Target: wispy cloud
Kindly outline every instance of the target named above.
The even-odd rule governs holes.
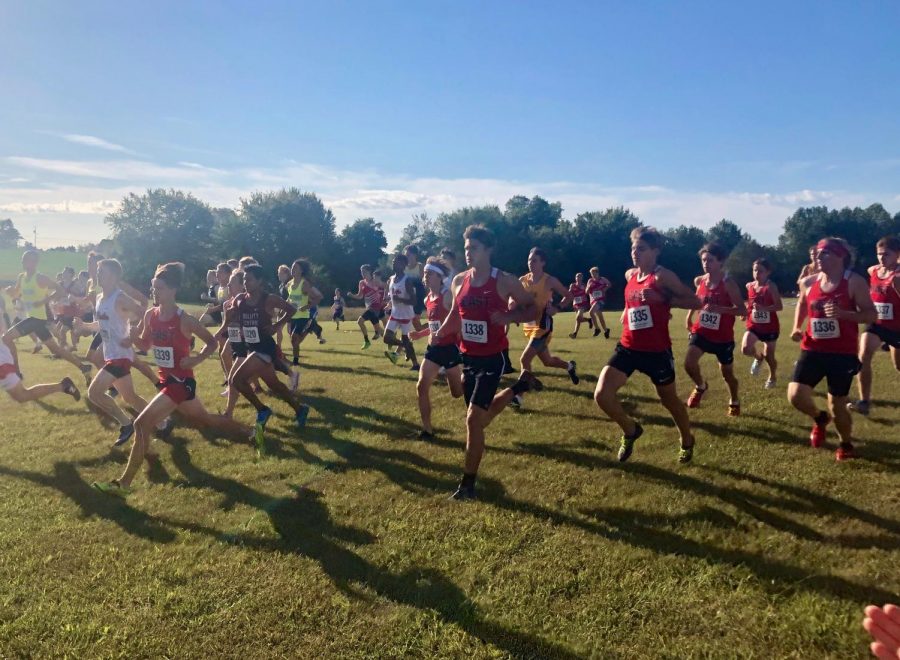
[[[69,142],[115,152],[133,154],[133,151],[121,145],[110,142],[102,138],[90,135],[76,134],[64,134],[60,137]]]

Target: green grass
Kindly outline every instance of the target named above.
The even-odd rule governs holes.
[[[788,407],[784,393],[797,347],[781,341],[781,387],[769,392],[746,374],[749,360],[737,357],[745,412],[738,420],[725,417],[726,395],[711,358],[703,359],[712,387],[694,418],[698,442],[693,465],[676,464],[677,436],[645,377],[634,377],[622,394],[647,429],[628,464],[615,461],[619,433],[591,400],[595,378],[615,343],[598,338],[567,339],[571,315],[559,316],[553,348],[561,357],[577,359],[585,380],[574,388],[564,373],[541,372],[548,390],[528,398],[525,412],[505,411],[489,429],[478,503],[447,502],[460,473],[464,436],[463,405],[438,388],[433,395],[439,439],[427,445],[412,439],[418,427],[413,374],[386,361],[378,345],[363,353],[354,324],[337,333],[325,322],[327,345],[304,344],[301,388],[313,409],[307,431],[295,433],[286,406],[279,403],[269,428],[271,457],[256,462],[249,446],[216,439],[180,426],[160,449],[167,475],[137,478],[138,492],[125,502],[93,492],[90,482],[118,476],[126,454],[108,449],[115,434],[81,404],[58,397],[22,407],[0,396],[0,586],[0,647],[3,656],[182,657],[719,657],[866,657],[868,644],[860,625],[862,606],[896,599],[900,584],[900,452],[897,377],[884,354],[878,354],[873,417],[855,421],[863,459],[837,465],[832,452],[807,446],[808,422]],[[69,365],[22,351],[23,370],[31,383],[74,374]],[[200,369],[200,397],[212,409],[220,406],[221,375],[212,360]],[[677,360],[687,347],[679,312],[672,323]],[[137,374],[139,389],[149,397],[152,386]],[[237,415],[249,422],[252,411],[242,403]],[[521,333],[513,332],[513,354],[522,347]],[[679,369],[679,390],[688,395],[687,379]]]
[[[54,278],[57,273],[62,271],[67,266],[72,266],[76,272],[86,269],[86,253],[69,252],[62,250],[42,250],[38,271]],[[21,265],[22,248],[0,249],[0,282],[13,281],[22,270]]]

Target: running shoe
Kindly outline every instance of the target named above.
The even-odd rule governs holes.
[[[761,369],[762,363],[758,358],[754,358],[754,359],[750,367],[750,376],[754,377],[758,376]]]
[[[437,437],[433,433],[423,429],[417,434],[417,439],[421,441],[432,441]]]
[[[476,497],[474,485],[468,486],[464,486],[460,484],[455,492],[451,495],[449,499],[458,501],[475,500]]]
[[[508,362],[504,368],[503,375],[507,375],[515,373],[515,370]]]
[[[579,377],[576,370],[576,362],[573,360],[568,362],[567,372],[571,380],[574,385],[578,385],[580,381]]]
[[[415,364],[411,366],[409,370],[415,372],[419,372],[420,370],[420,364]]]
[[[518,395],[514,395],[510,401],[509,406],[514,409],[521,410],[524,406],[524,401],[522,397]]]
[[[258,456],[265,454],[264,435],[266,424],[271,415],[273,414],[271,409],[267,407],[257,412],[256,422],[254,428],[254,439]]]
[[[608,328],[603,331],[604,333],[604,337],[605,339],[609,339],[610,337],[610,329]]]
[[[859,456],[854,447],[851,443],[841,443],[837,450],[835,455],[836,461],[844,461],[859,458]]]
[[[129,424],[121,426],[120,429],[119,435],[114,444],[115,447],[118,447],[124,444],[131,438],[135,431],[133,423],[129,423]]]
[[[596,337],[601,333],[601,329],[599,328],[595,328],[593,331],[593,336]]]
[[[576,339],[577,338],[577,334],[575,332],[571,332],[568,336],[572,339]]]
[[[73,397],[76,402],[80,401],[81,393],[70,378],[66,377],[61,380],[62,389],[63,393],[67,394]]]
[[[740,416],[741,408],[739,403],[729,403],[727,412],[727,416],[732,417],[736,417]]]
[[[364,342],[364,343],[361,348],[361,350],[366,350],[371,347],[371,343],[367,338]]]
[[[107,393],[110,397],[115,398],[119,396],[119,394],[118,390],[114,387],[110,387],[107,391]]]
[[[870,402],[867,400],[859,400],[855,402],[848,402],[847,405],[848,410],[855,412],[864,416],[868,416],[870,413]]]
[[[524,391],[533,391],[538,392],[542,391],[544,387],[542,382],[531,372],[527,370],[523,370],[518,380],[526,383],[529,387]]]
[[[777,381],[772,379],[768,379],[765,383],[765,389],[773,389],[777,387]]]
[[[292,392],[296,392],[299,386],[300,375],[299,371],[295,369],[291,369],[289,378],[290,382],[290,389]]]
[[[320,337],[319,339],[318,337],[318,342],[320,345],[326,343],[326,341],[325,339]]]
[[[643,433],[643,427],[638,423],[636,423],[634,432],[630,437],[623,435],[617,457],[619,462],[626,462],[632,454],[635,442]]]
[[[397,363],[397,359],[398,359],[396,354],[388,350],[387,349],[384,353],[385,356],[390,360],[392,364],[396,365]]]
[[[686,403],[688,408],[699,408],[702,397],[708,389],[708,384],[706,384],[706,387],[702,388],[695,386],[691,394]]]
[[[170,436],[176,425],[174,419],[170,417],[168,417],[163,421],[162,426],[157,427],[156,436],[160,438],[165,440]]]
[[[86,385],[90,385],[92,379],[91,374],[91,364],[82,364],[80,369],[85,379]]]
[[[831,420],[831,416],[824,412],[822,412],[811,430],[809,438],[810,440],[810,445],[814,448],[819,448],[824,444],[826,437],[826,427]]]
[[[93,482],[91,486],[102,493],[109,495],[116,496],[124,499],[129,495],[133,493],[133,488],[122,486],[117,479],[107,482]]]
[[[686,464],[691,462],[693,454],[693,445],[686,448],[681,446],[678,457],[678,462],[682,464]]]
[[[295,418],[299,429],[303,429],[305,427],[308,416],[310,410],[309,406],[304,404],[305,405],[301,405],[300,409],[297,413]]]

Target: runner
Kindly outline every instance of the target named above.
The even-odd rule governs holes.
[[[719,363],[721,373],[731,395],[727,411],[728,416],[740,416],[739,383],[734,374],[734,328],[735,316],[743,315],[746,309],[736,282],[728,276],[724,269],[724,263],[728,254],[720,244],[711,241],[702,247],[699,254],[705,275],[695,277],[696,294],[703,304],[699,311],[697,322],[693,321],[694,310],[689,310],[686,316],[685,324],[690,333],[689,345],[684,362],[684,369],[695,385],[687,403],[688,408],[698,408],[703,395],[708,389],[700,368],[700,358],[706,353],[715,355]]]
[[[273,393],[293,408],[298,428],[304,428],[309,411],[309,407],[300,403],[299,399],[277,378],[276,365],[280,358],[274,338],[273,316],[280,311],[283,315],[277,324],[283,325],[296,311],[294,306],[277,295],[268,293],[265,288],[264,269],[256,264],[243,267],[245,293],[237,295],[234,306],[228,309],[222,330],[226,331],[233,318],[239,319],[242,338],[247,347],[247,357],[241,364],[232,367],[228,381],[258,410],[254,435],[257,452],[262,455],[265,451],[264,442],[265,426],[273,411],[261,402],[251,383],[255,378],[261,378]],[[303,272],[297,261],[293,264],[297,269],[294,280]],[[306,283],[301,279],[295,288],[299,290]],[[303,295],[312,296],[311,292]]]
[[[421,320],[421,316],[425,310],[425,305],[424,303],[426,292],[423,282],[424,271],[423,264],[419,261],[420,257],[420,250],[418,246],[414,244],[410,244],[405,247],[403,253],[407,260],[407,264],[404,270],[405,274],[413,284],[415,290],[414,301],[412,304],[413,310],[412,322],[415,330],[419,331],[426,327]]]
[[[247,358],[247,346],[244,342],[241,332],[240,318],[233,309],[236,304],[238,296],[246,292],[244,285],[244,273],[240,270],[234,270],[229,281],[228,290],[229,297],[224,302],[223,322],[225,323],[225,331],[217,333],[217,337],[225,336],[227,340],[226,348],[229,373],[236,369]],[[227,398],[226,409],[223,416],[231,418],[239,397],[239,393],[229,378],[224,394]]]
[[[464,232],[466,265],[470,268],[458,274],[452,284],[453,301],[450,313],[439,329],[431,336],[431,342],[439,345],[449,337],[461,335],[460,347],[463,355],[463,393],[467,408],[466,424],[467,436],[463,477],[450,499],[459,500],[474,499],[477,475],[485,446],[485,429],[515,396],[531,390],[540,391],[544,385],[529,372],[523,370],[514,386],[496,393],[504,370],[503,350],[509,346],[504,326],[508,323],[533,319],[537,310],[533,298],[515,277],[491,266],[491,255],[495,244],[493,233],[482,225],[470,225]],[[510,311],[507,301],[511,298],[516,306]]]
[[[583,274],[578,272],[575,276],[575,281],[569,286],[568,295],[572,302],[573,308],[576,312],[575,326],[575,330],[569,334],[569,338],[576,339],[581,323],[588,323],[589,328],[593,328],[593,322],[590,316],[585,320],[585,312],[589,312],[591,306],[589,298],[584,285]]]
[[[853,377],[859,371],[860,363],[857,355],[859,323],[872,323],[878,318],[865,281],[850,270],[852,259],[848,244],[843,239],[831,237],[818,241],[816,260],[820,272],[802,280],[791,339],[801,342],[801,351],[788,390],[788,398],[792,405],[815,421],[810,436],[810,445],[817,449],[825,442],[827,425],[833,419],[840,438],[836,459],[841,461],[857,457],[852,441],[852,419],[846,405]],[[829,411],[819,411],[813,396],[813,390],[823,378],[827,380]],[[806,322],[805,333],[801,327]]]
[[[590,316],[593,322],[594,331],[592,336],[598,336],[602,329],[605,339],[609,339],[610,335],[610,331],[606,324],[603,314],[606,298],[606,294],[611,287],[611,283],[607,278],[599,276],[599,268],[595,266],[590,269],[590,277],[586,286],[586,292],[590,298]]]
[[[208,307],[217,303],[217,292],[218,288],[217,273],[216,269],[209,269],[206,275],[206,290],[200,295],[201,302],[206,302]],[[217,326],[221,324],[221,312],[217,312],[218,316],[218,321],[216,321],[216,317],[207,310],[200,318],[201,323],[205,326]]]
[[[291,279],[291,267],[285,264],[278,266],[277,272],[278,284],[278,293],[284,300],[289,301],[289,296],[288,284]],[[281,350],[284,331],[284,326],[279,325],[276,334],[276,344]],[[241,280],[241,287],[243,285]]]
[[[62,297],[55,302],[57,311],[56,322],[61,347],[67,347],[67,334],[71,339],[72,350],[77,351],[78,338],[73,325],[74,319],[80,316],[79,302],[86,296],[86,289],[82,288],[81,283],[77,278],[73,267],[67,266],[63,269],[61,287]]]
[[[319,312],[318,305],[311,305],[309,308],[309,323],[306,330],[307,335],[311,333],[315,335],[319,344],[325,344],[326,340],[322,337],[323,329],[317,322]]]
[[[435,340],[433,336],[439,329],[449,314],[453,297],[451,292],[443,286],[450,269],[442,260],[435,257],[429,257],[424,267],[425,274],[424,278],[428,293],[425,300],[428,324],[427,328],[409,334],[413,340],[430,334],[429,344],[420,370],[417,386],[418,403],[422,421],[422,429],[417,436],[421,440],[431,440],[435,438],[431,418],[431,409],[430,393],[433,382],[440,372],[444,370],[451,396],[456,399],[463,395],[462,372],[461,368],[462,358],[458,348],[459,335],[449,335],[440,340]]]
[[[389,347],[400,346],[404,348],[407,357],[413,364],[411,370],[418,371],[419,367],[414,347],[409,337],[414,325],[415,313],[414,309],[416,290],[411,276],[406,274],[407,257],[403,254],[394,256],[393,263],[393,273],[388,282],[388,290],[390,298],[391,310],[390,317],[384,331],[384,342]],[[397,354],[387,349],[384,354],[393,364],[397,365]],[[396,330],[400,330],[401,340],[396,340]]]
[[[766,389],[776,388],[777,376],[776,343],[779,337],[780,325],[778,314],[784,308],[777,285],[770,279],[773,268],[770,261],[765,258],[759,258],[753,262],[753,274],[754,280],[746,285],[748,295],[746,329],[742,340],[741,349],[743,354],[754,359],[749,371],[752,377],[758,376],[763,360],[768,365],[769,377],[765,384]]]
[[[67,377],[56,383],[39,384],[27,387],[22,384],[22,378],[16,358],[6,343],[0,341],[0,389],[4,390],[16,403],[24,403],[37,400],[58,393],[63,393],[73,397],[78,402],[81,397],[80,392],[71,379]],[[7,318],[5,313],[0,315],[0,334],[7,332]],[[0,296],[0,307],[2,307],[2,296]]]
[[[26,318],[8,329],[3,335],[3,339],[14,359],[14,363],[18,364],[15,339],[34,333],[53,354],[69,362],[80,370],[87,384],[91,379],[91,365],[84,363],[67,349],[59,345],[52,335],[48,326],[46,306],[47,302],[62,293],[58,285],[47,276],[37,272],[39,253],[33,249],[23,253],[22,264],[24,272],[20,273],[13,288],[16,296],[23,302]]]
[[[306,259],[298,259],[293,262],[291,269],[292,278],[287,286],[288,292],[288,301],[294,310],[290,322],[290,333],[293,355],[293,365],[299,365],[299,346],[309,332],[311,320],[310,309],[318,304],[322,298],[322,294],[309,280],[312,268]]]
[[[803,266],[797,281],[798,285],[807,278],[818,273],[819,272],[819,268],[816,257],[817,249],[815,245],[809,247],[808,252],[810,261]]]
[[[336,288],[334,293],[333,304],[331,309],[332,319],[336,326],[336,331],[340,331],[340,322],[344,320],[344,312],[345,302],[340,288]]]
[[[873,375],[872,368],[872,360],[880,345],[889,347],[895,369],[900,370],[900,277],[898,277],[898,257],[900,257],[900,240],[895,237],[886,237],[879,240],[876,246],[878,264],[868,268],[870,292],[877,314],[876,320],[866,328],[860,339],[859,352],[861,367],[858,380],[859,400],[853,404],[849,404],[851,409],[864,415],[869,415]]]
[[[655,386],[661,402],[675,421],[680,434],[679,463],[689,463],[692,459],[695,441],[691,429],[687,409],[677,394],[675,383],[676,376],[669,332],[669,323],[672,306],[696,310],[702,304],[689,288],[683,284],[673,272],[658,265],[657,260],[664,240],[653,227],[638,227],[631,232],[631,256],[635,267],[626,271],[625,305],[622,334],[612,356],[600,375],[594,395],[597,405],[624,431],[617,459],[624,463],[632,454],[635,442],[643,433],[643,427],[625,412],[617,395],[618,391],[636,370],[647,375]]]
[[[137,415],[141,413],[147,405],[147,401],[135,392],[131,375],[131,368],[135,358],[130,336],[129,326],[132,319],[139,320],[144,310],[140,304],[126,295],[120,287],[123,272],[121,264],[116,259],[104,259],[98,263],[97,278],[101,293],[96,297],[95,322],[87,324],[76,318],[78,328],[85,327],[101,334],[104,365],[96,374],[88,389],[89,400],[120,425],[119,435],[113,446],[121,446],[134,434],[133,419],[120,408],[107,392],[112,386]]]
[[[376,341],[383,332],[381,321],[385,315],[383,309],[383,294],[375,279],[373,266],[365,264],[359,268],[362,278],[359,282],[357,294],[348,292],[348,296],[357,300],[363,300],[365,305],[365,311],[359,318],[357,323],[364,338],[364,343],[360,349],[365,350],[371,346],[365,324],[368,321],[373,327]]]
[[[446,288],[449,288],[451,281],[459,272],[456,265],[456,256],[454,251],[448,248],[443,248],[440,253],[441,260],[442,260],[449,270],[448,278],[446,282]]]
[[[520,359],[522,372],[532,372],[532,360],[537,356],[544,366],[566,370],[573,384],[577,385],[580,381],[574,360],[567,362],[551,354],[549,346],[552,339],[553,325],[553,317],[561,308],[570,302],[570,293],[558,279],[545,272],[547,258],[546,251],[534,246],[528,254],[528,267],[530,272],[519,278],[524,290],[533,297],[535,304],[534,316],[523,324],[523,331],[528,341]],[[510,402],[513,407],[521,408],[524,404],[524,397],[516,394]],[[557,307],[553,302],[553,293],[560,295],[562,299]]]
[[[107,482],[94,482],[92,486],[104,493],[124,497],[132,492],[131,485],[146,456],[151,465],[158,461],[158,455],[149,451],[153,431],[177,409],[195,428],[209,428],[237,438],[246,439],[252,433],[250,428],[225,417],[209,413],[196,396],[196,385],[193,369],[216,351],[217,341],[198,320],[178,307],[174,300],[183,280],[184,263],[169,263],[158,267],[151,283],[154,307],[147,310],[141,323],[131,329],[131,337],[134,345],[144,350],[152,349],[159,370],[158,393],[135,420],[135,439],[125,468],[120,478]],[[190,356],[190,339],[194,335],[206,344],[198,356]]]

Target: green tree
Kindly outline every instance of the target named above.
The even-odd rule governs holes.
[[[186,264],[185,296],[189,289],[198,289],[204,287],[206,270],[215,253],[213,246],[213,215],[209,207],[189,193],[175,190],[152,189],[141,195],[131,193],[124,197],[119,208],[104,219],[111,229],[116,248],[116,253],[124,262],[126,280],[145,291],[157,265],[168,262],[180,261]]]
[[[715,241],[724,247],[727,252],[734,250],[741,241],[748,237],[741,229],[738,225],[726,219],[722,219],[715,225],[706,231],[706,237],[709,242]]]
[[[15,248],[22,239],[21,235],[14,225],[11,219],[0,220],[0,248]]]
[[[698,252],[708,240],[706,232],[696,227],[681,225],[665,231],[666,242],[660,258],[661,263],[676,273],[683,282],[692,287],[693,278],[702,271]]]
[[[404,227],[394,253],[400,253],[407,245],[414,244],[418,246],[422,258],[436,254],[441,249],[440,240],[437,231],[437,221],[425,213],[414,214],[410,223]]]
[[[372,218],[361,218],[343,228],[338,238],[338,247],[341,257],[333,266],[333,274],[338,286],[345,290],[352,288],[355,292],[355,285],[359,278],[359,266],[366,263],[376,265],[384,261],[387,242],[381,223],[376,221]]]

